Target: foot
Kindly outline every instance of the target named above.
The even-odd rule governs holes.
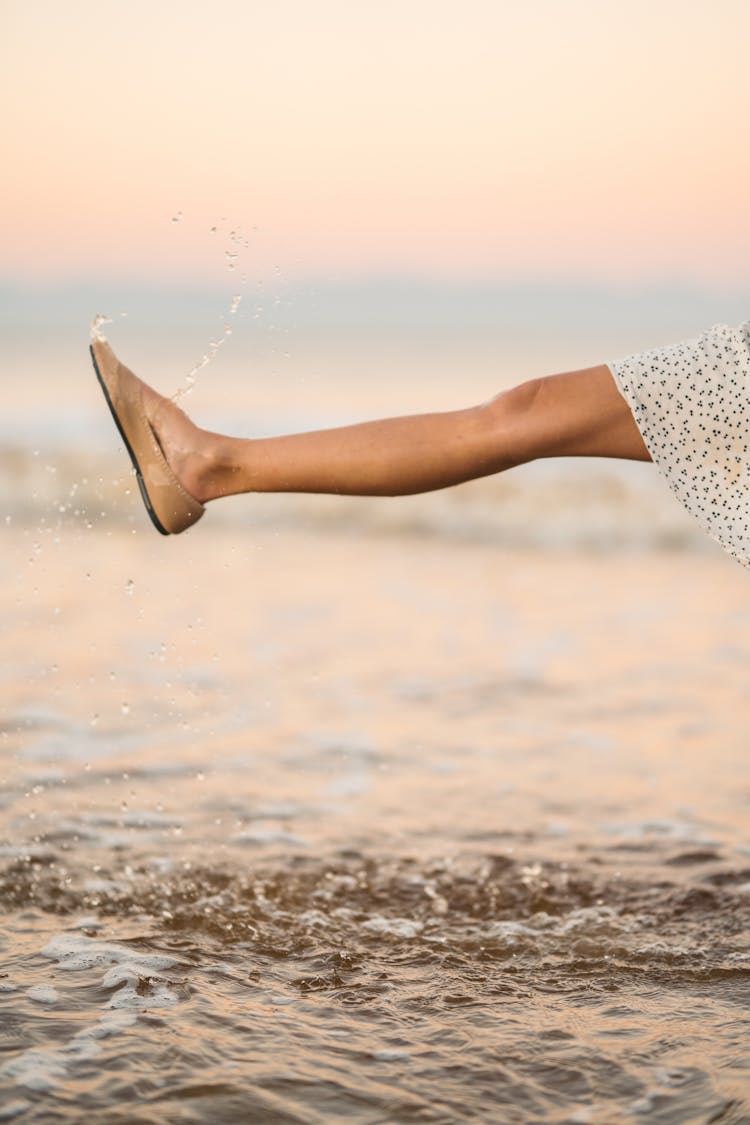
[[[170,399],[166,398],[144,383],[142,387],[142,400],[145,413],[167,462],[182,486],[194,499],[203,504],[227,494],[226,481],[227,474],[226,439],[196,426],[184,412]]]

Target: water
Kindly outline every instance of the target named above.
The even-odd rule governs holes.
[[[750,1122],[750,837],[746,788],[750,611],[746,573],[699,532],[646,464],[545,462],[439,494],[394,500],[264,495],[213,505],[199,527],[174,540],[154,536],[92,374],[81,329],[92,307],[129,308],[110,334],[124,361],[171,394],[202,349],[232,336],[193,386],[189,410],[210,427],[257,435],[478,401],[525,377],[616,357],[645,343],[643,328],[563,332],[571,311],[555,295],[556,330],[511,333],[518,308],[505,309],[507,339],[427,328],[420,305],[397,299],[381,333],[361,325],[362,306],[323,297],[319,320],[292,329],[304,309],[239,291],[193,301],[114,296],[53,295],[41,308],[13,305],[4,329],[6,393],[0,426],[0,610],[8,655],[0,677],[1,1120],[151,1122],[456,1122],[731,1123]]]
[[[750,856],[746,777],[749,594],[744,570],[719,554],[509,550],[487,543],[337,529],[268,527],[243,501],[245,527],[210,520],[175,541],[154,536],[133,502],[132,520],[6,531],[0,601],[11,658],[3,682],[0,896],[4,905],[0,1113],[18,1121],[375,1122],[740,1122],[750,1120]]]
[[[208,864],[185,872],[143,872],[140,883],[75,895],[44,875],[16,888],[18,911],[5,932],[18,951],[9,964],[11,984],[2,1084],[32,1122],[54,1112],[59,1119],[105,1108],[113,1120],[377,1121],[616,1121],[632,1119],[680,1121],[742,1120],[747,1102],[749,953],[737,930],[750,921],[737,896],[705,888],[700,894],[678,885],[667,894],[632,876],[611,883],[599,871],[520,866],[500,853],[472,862],[385,860],[351,853],[322,861],[299,856],[273,865],[257,862],[243,875]],[[705,932],[706,916],[718,912],[726,917]]]

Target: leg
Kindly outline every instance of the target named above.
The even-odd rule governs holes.
[[[651,460],[631,414],[606,365],[531,380],[481,405],[452,412],[406,416],[333,429],[267,439],[236,439],[198,429],[174,404],[149,390],[145,406],[168,460],[185,488],[200,502],[242,492],[305,492],[368,495],[402,495],[438,489],[507,469],[535,459],[558,456],[591,456]]]

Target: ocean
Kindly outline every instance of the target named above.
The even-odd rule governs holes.
[[[8,289],[4,306],[0,603],[5,643],[0,720],[0,942],[0,1119],[27,1122],[489,1123],[750,1123],[750,840],[747,756],[750,595],[746,572],[694,527],[650,465],[578,460],[539,463],[442,493],[398,500],[254,495],[220,502],[186,535],[164,540],[149,526],[86,356],[88,322],[96,312],[113,317],[107,332],[124,360],[167,392],[185,388],[220,327],[233,328],[182,403],[204,425],[262,434],[477,402],[523,378],[600,362],[748,315],[708,294],[617,299],[612,293],[486,289],[471,293],[386,284],[300,288],[230,306],[235,293]]]

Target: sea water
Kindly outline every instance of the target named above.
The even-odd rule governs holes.
[[[5,645],[0,722],[0,897],[2,901],[0,1120],[163,1122],[697,1122],[750,1120],[750,842],[747,775],[750,602],[745,571],[697,534],[647,465],[552,461],[432,497],[393,500],[246,497],[211,507],[200,525],[174,540],[154,535],[88,365],[84,326],[80,351],[36,345],[37,367],[18,386],[3,421],[4,485],[0,599]],[[477,385],[451,378],[460,349],[406,349],[392,338],[366,350],[309,339],[296,357],[270,348],[232,370],[229,346],[203,371],[187,403],[191,412],[262,433],[390,411],[466,404],[544,363],[557,370],[584,361],[582,340],[499,367],[495,347],[472,353]],[[113,318],[112,341],[136,369],[158,352],[173,390],[186,367]]]

